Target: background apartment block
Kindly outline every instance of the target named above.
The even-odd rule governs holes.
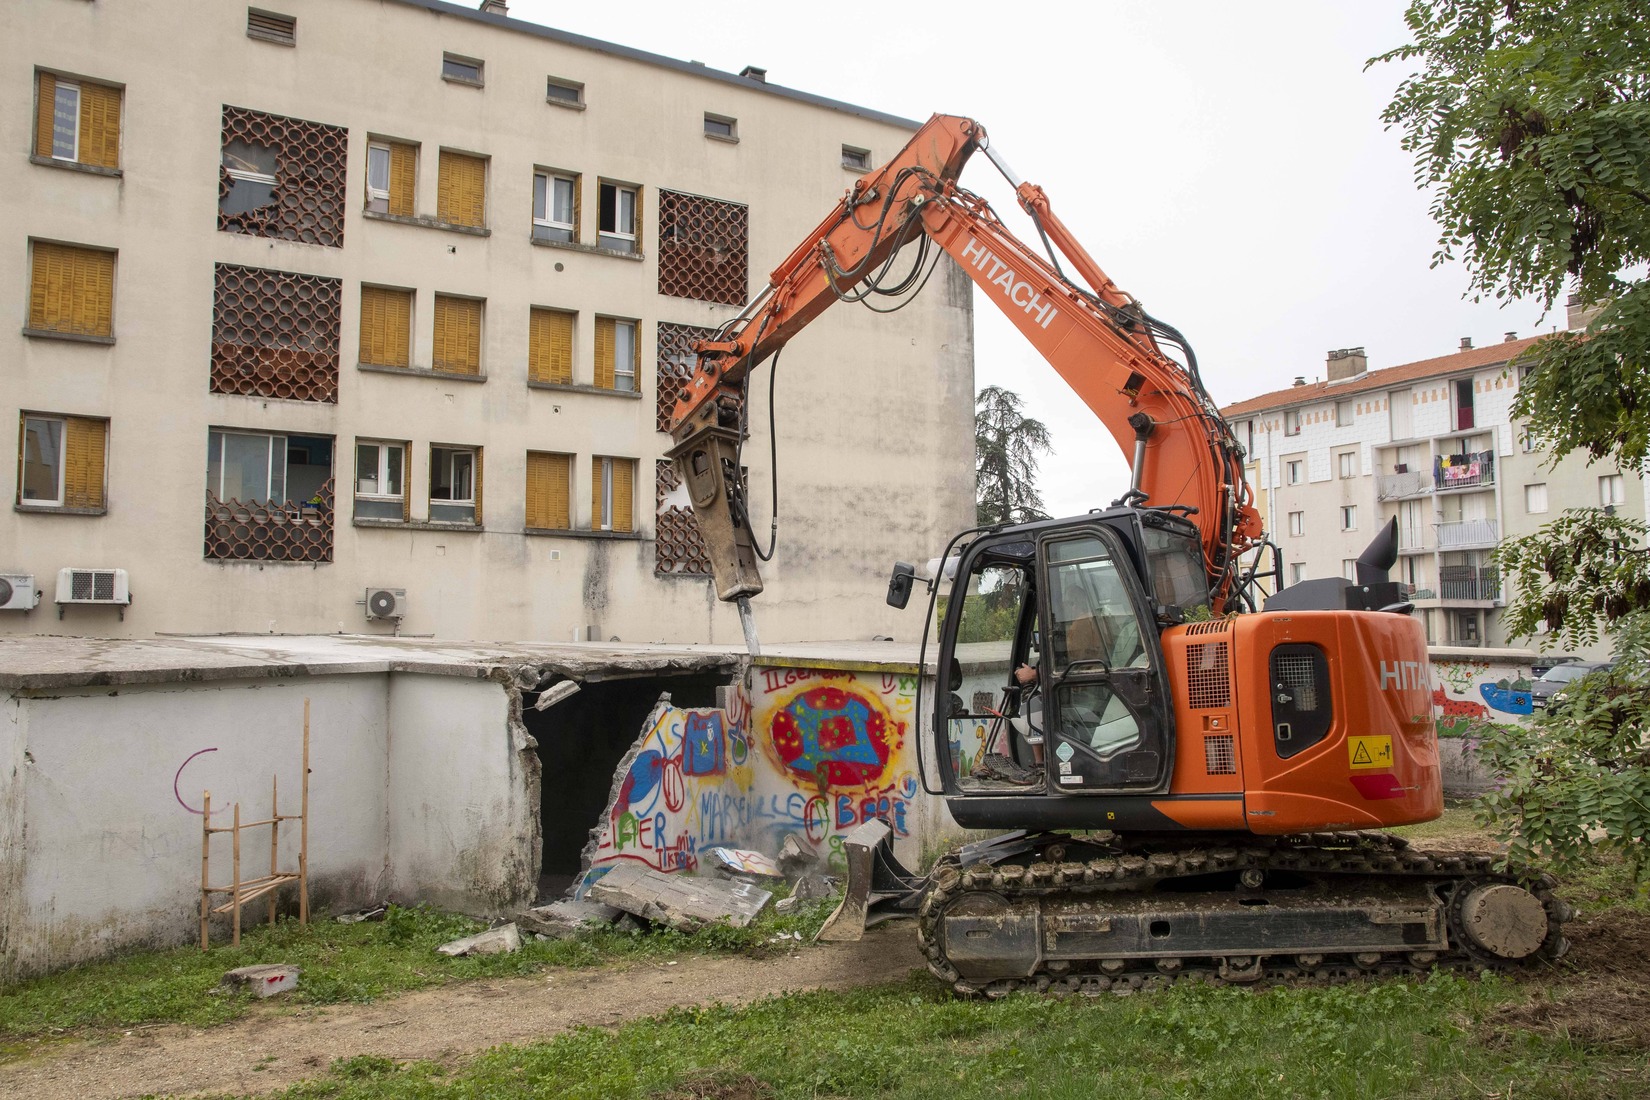
[[[1508,592],[1490,554],[1501,538],[1532,533],[1567,507],[1602,505],[1639,519],[1646,515],[1646,487],[1639,474],[1569,455],[1554,466],[1509,416],[1521,374],[1508,363],[1537,339],[1507,334],[1503,342],[1476,349],[1469,338],[1451,355],[1370,372],[1363,347],[1329,352],[1325,381],[1305,382],[1223,408],[1250,458],[1247,468],[1268,528],[1279,547],[1286,585],[1317,576],[1353,575],[1353,561],[1390,519],[1397,517],[1400,559],[1394,577],[1413,586],[1416,606],[1432,645],[1519,646],[1500,623]]]
[[[0,528],[0,573],[16,578],[0,632],[130,635],[161,631],[402,632],[468,639],[569,639],[736,641],[738,620],[715,602],[688,503],[668,470],[665,417],[692,362],[691,344],[728,320],[853,182],[902,147],[917,123],[767,83],[759,68],[734,75],[510,19],[496,0],[478,10],[430,0],[281,0],[278,11],[213,0],[7,4],[0,16],[9,110],[0,114],[0,189],[7,213],[0,291],[17,324],[0,338],[0,369],[19,440],[12,513]],[[913,629],[880,599],[889,563],[925,556],[972,517],[972,297],[966,277],[946,265],[913,307],[887,318],[845,304],[820,319],[786,351],[778,384],[780,546],[759,611],[765,638],[867,637]],[[766,526],[770,471],[766,371],[751,389],[752,433],[745,452],[758,528]],[[68,567],[77,603],[55,607],[59,571]],[[21,614],[25,576],[43,591],[38,609]]]

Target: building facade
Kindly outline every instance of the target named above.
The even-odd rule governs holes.
[[[1268,528],[1279,548],[1283,584],[1336,575],[1354,578],[1354,560],[1392,518],[1398,521],[1399,559],[1394,578],[1412,586],[1416,608],[1433,646],[1495,646],[1524,645],[1527,639],[1509,637],[1500,617],[1509,595],[1490,554],[1503,538],[1531,534],[1568,507],[1607,506],[1636,519],[1646,515],[1646,485],[1637,473],[1571,455],[1554,464],[1510,416],[1521,373],[1510,362],[1537,340],[1508,333],[1501,343],[1476,348],[1468,338],[1450,355],[1370,372],[1363,347],[1329,352],[1325,381],[1306,382],[1230,405],[1222,411],[1249,455],[1248,472]],[[1606,644],[1589,656],[1608,655]]]
[[[281,0],[278,11],[211,0],[7,4],[2,72],[15,108],[0,116],[0,190],[9,240],[0,261],[0,295],[18,323],[0,342],[9,411],[19,419],[13,508],[0,528],[0,632],[134,636],[157,632],[404,633],[468,639],[737,641],[738,619],[714,600],[688,503],[668,468],[665,417],[692,363],[691,344],[728,320],[857,178],[901,149],[917,123],[768,83],[759,68],[731,74],[511,19],[498,0],[475,9],[431,0]],[[922,560],[972,516],[972,299],[968,279],[947,262],[921,299],[890,318],[845,305],[827,313],[787,349],[776,399],[780,537],[758,612],[765,638],[863,637],[912,630],[880,597],[893,559]],[[761,530],[773,475],[766,415],[753,415],[745,458]],[[770,375],[759,371],[749,401],[762,414]]]

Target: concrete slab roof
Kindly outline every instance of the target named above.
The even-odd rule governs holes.
[[[680,644],[562,643],[558,644],[447,642],[432,639],[350,635],[237,635],[109,639],[23,635],[0,638],[0,689],[28,690],[396,672],[483,678],[502,672],[523,683],[537,683],[550,673],[584,681],[697,672],[739,673],[750,661],[742,647]],[[786,644],[765,648],[759,665],[775,667],[818,667],[911,674],[918,668],[915,644],[849,641]]]

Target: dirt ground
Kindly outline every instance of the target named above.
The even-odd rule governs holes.
[[[1559,966],[1574,971],[1550,997],[1537,993],[1528,1002],[1506,1006],[1485,1023],[1485,1030],[1491,1041],[1499,1041],[1509,1029],[1524,1029],[1564,1036],[1585,1047],[1605,1051],[1642,1051],[1650,1054],[1650,930],[1650,915],[1619,909],[1606,915],[1593,914],[1565,926],[1573,947]]]
[[[499,1044],[538,1041],[582,1024],[611,1025],[689,1004],[750,1002],[777,993],[808,989],[844,989],[896,979],[922,964],[911,922],[897,922],[871,930],[861,943],[811,946],[764,959],[725,956],[685,957],[674,963],[648,963],[619,968],[549,971],[531,978],[471,983],[416,992],[378,1003],[286,1010],[275,1004],[233,1023],[206,1030],[171,1026],[129,1032],[112,1040],[82,1043],[0,1067],[0,1097],[51,1100],[269,1091],[324,1074],[332,1059],[367,1054],[402,1060],[454,1060]]]

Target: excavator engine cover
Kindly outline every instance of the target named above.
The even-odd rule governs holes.
[[[735,489],[739,471],[738,455],[739,435],[735,430],[708,424],[693,433],[667,453],[688,489],[714,575],[718,598],[726,602],[763,592],[748,516]]]

